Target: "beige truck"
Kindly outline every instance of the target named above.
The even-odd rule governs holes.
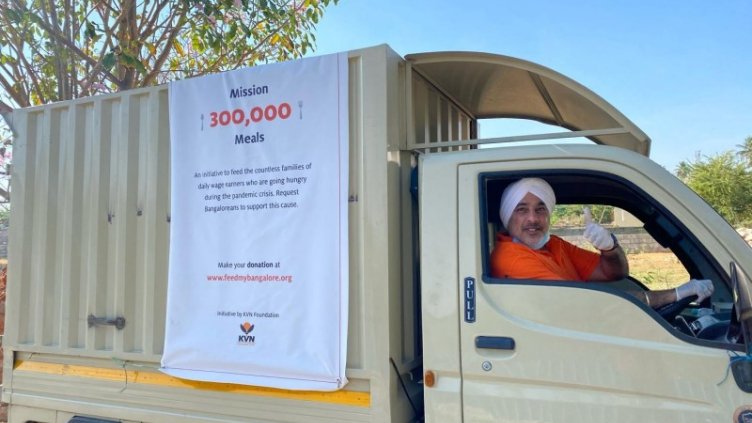
[[[533,63],[499,55],[465,52],[422,53],[402,57],[384,45],[349,52],[349,322],[346,387],[333,392],[298,391],[184,380],[158,371],[164,340],[170,222],[170,148],[167,85],[13,111],[7,119],[15,134],[2,401],[9,404],[9,422],[545,422],[752,422],[752,363],[749,359],[751,249],[723,219],[687,187],[649,158],[650,139],[621,113],[587,88],[556,72]],[[509,182],[528,174],[546,178],[556,190],[559,204],[609,204],[631,213],[641,224],[641,230],[669,252],[691,278],[712,279],[714,296],[700,304],[684,302],[654,311],[626,292],[649,288],[637,276],[606,284],[498,279],[490,275],[488,259],[498,229],[499,194]],[[543,134],[480,139],[478,122],[487,118],[530,119],[566,129]],[[586,139],[590,143],[570,143],[566,139]]]

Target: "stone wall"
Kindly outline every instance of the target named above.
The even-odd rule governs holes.
[[[632,253],[663,252],[668,250],[660,246],[642,227],[620,227],[616,228],[607,228],[615,234],[625,252]],[[551,232],[576,245],[587,248],[591,244],[584,239],[583,235],[584,228],[552,228]]]
[[[660,246],[642,227],[619,227],[615,228],[607,228],[616,235],[625,252],[632,253],[665,252],[670,251]],[[591,245],[586,241],[582,235],[584,228],[551,228],[552,233],[559,236],[576,245],[586,248]],[[742,238],[752,247],[752,229],[748,228],[740,228],[736,230]]]

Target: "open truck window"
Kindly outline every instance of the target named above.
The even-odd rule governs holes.
[[[479,180],[482,201],[481,214],[484,256],[484,281],[489,284],[535,284],[594,290],[610,293],[632,302],[680,337],[693,342],[710,342],[722,348],[737,344],[740,340],[730,322],[733,302],[729,287],[729,276],[723,264],[716,262],[691,232],[657,200],[628,180],[604,173],[560,170],[553,172],[542,171],[535,174],[482,173]],[[491,275],[490,258],[499,232],[506,233],[499,216],[500,195],[508,185],[523,177],[533,176],[545,179],[554,189],[557,204],[551,216],[550,233],[583,248],[595,250],[582,236],[584,229],[582,210],[587,206],[593,211],[593,219],[616,235],[630,262],[630,273],[628,277],[614,282],[596,282],[527,280],[498,278]],[[709,279],[714,282],[715,291],[712,297],[699,304],[685,300],[652,310],[634,298],[635,292],[673,288],[691,279]]]

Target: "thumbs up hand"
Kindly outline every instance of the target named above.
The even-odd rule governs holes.
[[[591,213],[589,208],[585,207],[584,212],[585,230],[583,236],[587,240],[596,248],[603,251],[611,250],[614,246],[614,241],[609,231],[598,224],[593,222]]]

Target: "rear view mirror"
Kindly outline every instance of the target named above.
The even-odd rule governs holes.
[[[732,262],[730,265],[730,270],[734,299],[735,316],[740,326],[740,330],[744,341],[746,356],[752,355],[751,346],[752,348],[752,332],[750,332],[752,328],[752,287],[750,287],[750,282],[746,275],[741,271],[736,263]]]
[[[730,273],[732,281],[735,314],[731,320],[735,319],[744,342],[746,357],[732,358],[730,365],[734,378],[739,388],[748,393],[752,392],[752,357],[750,349],[752,345],[751,331],[752,325],[752,287],[750,287],[750,282],[745,273],[741,271],[736,263],[732,262],[730,265]]]

